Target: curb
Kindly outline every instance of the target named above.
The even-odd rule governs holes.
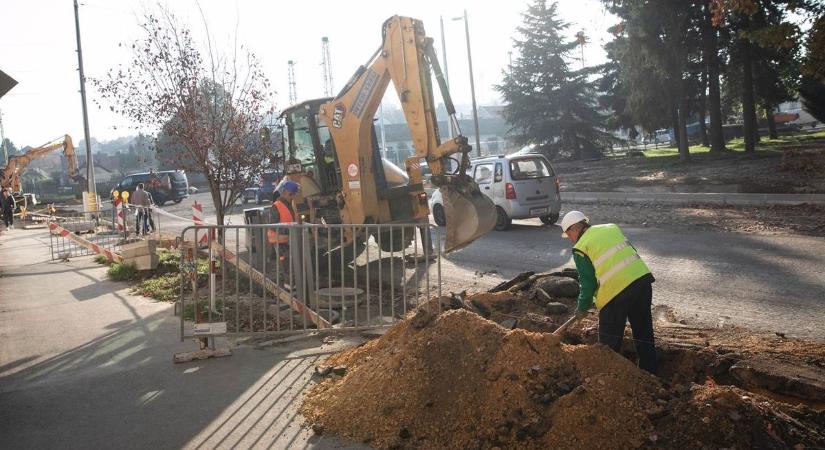
[[[562,201],[567,200],[587,202],[617,201],[635,203],[670,203],[675,204],[710,203],[728,205],[797,205],[806,204],[825,205],[825,194],[780,194],[738,193],[635,193],[613,192],[567,192],[561,191]]]

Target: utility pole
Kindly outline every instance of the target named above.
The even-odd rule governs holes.
[[[330,52],[328,37],[322,37],[322,62],[324,82],[324,95],[327,97],[332,97],[334,93]]]
[[[8,165],[8,151],[5,139],[3,123],[2,118],[2,111],[0,111],[0,147],[1,145],[4,156],[5,165]]]
[[[470,37],[467,12],[465,8],[463,17],[454,18],[453,20],[464,20],[466,39],[470,80],[473,116],[475,132],[476,150],[476,155],[481,156],[480,136],[476,98],[475,94],[472,62],[470,41]]]
[[[448,68],[446,47],[445,40],[445,32],[444,25],[443,16],[440,16],[441,39],[442,55],[442,65],[444,69],[443,72],[446,86],[449,91],[449,81]],[[453,121],[447,118],[448,126],[449,137],[452,138],[454,137],[455,133]]]
[[[82,110],[82,114],[84,125],[84,134],[86,147],[87,181],[87,192],[95,198],[96,194],[96,188],[93,159],[92,154],[88,119],[86,94],[85,87],[85,79],[82,55],[80,29],[79,21],[78,2],[74,0],[74,7],[76,30],[78,64]]]
[[[297,101],[297,96],[296,83],[294,69],[295,62],[292,60],[288,60],[288,75],[289,95],[289,99],[290,105],[294,105]]]

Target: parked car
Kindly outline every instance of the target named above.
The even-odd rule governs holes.
[[[282,176],[281,172],[277,171],[273,171],[263,173],[260,178],[257,186],[252,187],[245,189],[242,198],[244,203],[254,200],[259,205],[272,199],[272,195]]]
[[[513,154],[481,158],[472,161],[468,173],[478,184],[482,192],[492,200],[496,207],[497,215],[496,230],[505,230],[509,228],[513,219],[539,218],[544,224],[552,224],[558,220],[561,203],[559,188],[560,181],[548,160],[544,156],[537,154]],[[436,223],[441,226],[446,225],[446,217],[440,190],[435,190],[430,199],[430,209]]]
[[[178,203],[189,196],[189,191],[188,180],[185,171],[181,170],[174,171],[162,171],[151,173],[150,172],[130,174],[123,178],[112,191],[128,192],[131,196],[139,183],[143,183],[146,190],[151,193],[153,200],[157,205],[161,206],[170,201]]]

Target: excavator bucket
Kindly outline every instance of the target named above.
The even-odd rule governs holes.
[[[446,218],[445,254],[462,248],[493,229],[495,225],[497,216],[495,206],[491,200],[480,192],[476,184],[471,182],[463,186],[448,185],[440,187]]]

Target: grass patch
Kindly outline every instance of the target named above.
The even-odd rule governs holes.
[[[756,152],[767,151],[779,151],[786,147],[805,143],[809,141],[821,140],[825,140],[825,131],[814,132],[816,133],[801,132],[779,136],[777,139],[771,139],[763,136],[756,147]],[[678,149],[669,147],[656,148],[643,151],[646,157],[655,157],[678,156]],[[744,142],[744,138],[735,138],[726,143],[727,150],[735,152],[744,152],[745,148]],[[696,154],[709,153],[711,148],[700,145],[691,145],[688,150],[691,155]]]
[[[138,271],[135,265],[131,264],[126,264],[114,262],[109,266],[108,273],[109,278],[115,281],[132,281],[138,278]]]
[[[180,289],[183,275],[180,269],[180,253],[176,251],[161,251],[157,268],[152,271],[147,271],[140,275],[138,284],[133,287],[133,292],[148,297],[161,301],[176,301],[180,293]],[[205,258],[197,258],[196,265],[197,280],[199,287],[205,286],[208,281],[209,261]],[[184,285],[184,293],[191,292],[191,283],[187,281]],[[217,269],[220,270],[220,262],[217,262]]]
[[[108,258],[103,255],[98,255],[94,258],[94,262],[95,262],[101,265],[109,266],[112,262]]]
[[[180,293],[181,274],[170,274],[149,278],[142,281],[134,288],[135,293],[161,301],[173,301],[177,299]]]

